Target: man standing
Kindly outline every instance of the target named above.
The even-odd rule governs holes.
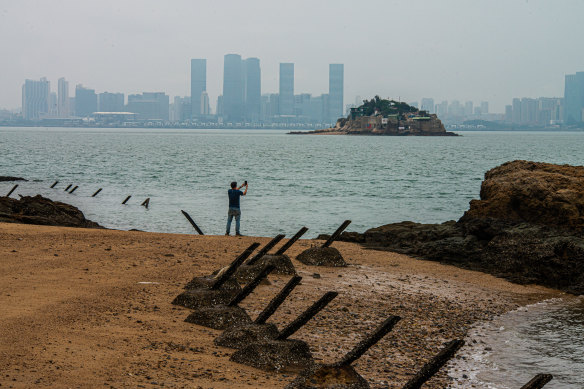
[[[240,196],[245,196],[247,192],[248,186],[247,181],[243,182],[245,183],[238,188],[237,189],[237,182],[231,182],[231,189],[228,190],[229,204],[228,214],[228,218],[225,236],[230,234],[231,223],[234,216],[236,220],[236,236],[241,236],[240,231],[240,219],[241,215],[240,204]],[[245,186],[245,190],[242,192],[240,189]]]

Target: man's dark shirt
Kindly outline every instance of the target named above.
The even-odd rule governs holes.
[[[239,190],[235,189],[230,189],[228,190],[229,202],[229,208],[235,208],[239,209],[240,207],[240,196],[243,196],[243,192]]]

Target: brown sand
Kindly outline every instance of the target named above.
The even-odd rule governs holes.
[[[182,235],[0,224],[0,386],[9,388],[52,387],[184,387],[199,388],[283,387],[294,378],[291,374],[268,373],[228,361],[233,350],[214,346],[213,340],[220,332],[184,322],[190,310],[169,304],[193,276],[208,274],[231,261],[253,241],[266,244],[269,238]],[[399,254],[366,250],[355,244],[336,242],[333,246],[339,249],[349,264],[347,268],[308,267],[293,261],[303,281],[270,320],[281,328],[326,291],[337,290],[340,296],[292,338],[306,340],[318,362],[332,362],[340,358],[389,315],[399,315],[403,318],[385,338],[353,365],[375,387],[399,387],[449,340],[463,336],[471,324],[522,305],[558,295],[556,291],[537,287],[516,285],[488,275],[410,258]],[[263,285],[241,304],[253,319],[290,277],[270,276],[273,285]],[[293,258],[316,241],[301,240],[288,251]],[[447,375],[442,371],[426,387],[443,387]]]

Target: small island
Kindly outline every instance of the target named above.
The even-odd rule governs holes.
[[[428,112],[398,101],[385,99],[376,96],[370,100],[364,100],[362,105],[356,108],[352,108],[349,117],[337,119],[336,127],[305,132],[290,132],[290,134],[343,135],[378,135],[401,136],[457,136],[457,134],[446,131],[444,126],[436,114],[429,114]]]

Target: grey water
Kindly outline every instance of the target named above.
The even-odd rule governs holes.
[[[464,358],[458,359],[450,368],[449,374],[457,379],[458,384],[453,388],[465,388],[469,387],[507,389],[520,388],[538,373],[549,373],[555,377],[544,387],[552,389],[584,388],[584,343],[581,338],[584,331],[584,298],[568,297],[560,299],[554,299],[521,308],[498,317],[492,321],[479,324],[468,333],[467,346],[460,351]]]
[[[224,234],[227,211],[227,190],[231,181],[249,181],[249,193],[242,201],[242,234],[273,237],[280,232],[290,236],[303,226],[309,227],[308,237],[332,232],[346,219],[353,220],[348,230],[361,232],[380,225],[407,220],[434,223],[461,218],[470,200],[479,198],[480,185],[486,171],[506,161],[521,159],[562,164],[583,165],[584,132],[462,132],[460,137],[366,137],[289,135],[279,130],[185,130],[54,128],[0,128],[0,175],[26,177],[12,196],[38,194],[76,206],[90,219],[108,228],[189,234],[195,232],[179,210],[186,210],[206,234]],[[468,354],[471,365],[464,367],[476,387],[495,388],[519,387],[530,379],[513,373],[518,370],[528,374],[542,372],[553,373],[556,377],[546,388],[584,388],[584,339],[581,335],[584,313],[582,308],[562,300],[501,317],[505,331],[485,331],[480,334],[481,345],[498,351],[487,353],[480,349],[481,362]],[[0,181],[0,196],[7,193],[15,183]],[[72,195],[64,191],[68,184],[80,186]],[[148,210],[139,205],[147,198],[151,198]],[[128,195],[133,196],[126,205],[120,205]],[[91,196],[99,187],[104,189],[95,197]],[[59,183],[53,190],[49,187],[57,179]],[[555,320],[545,320],[553,314]]]

